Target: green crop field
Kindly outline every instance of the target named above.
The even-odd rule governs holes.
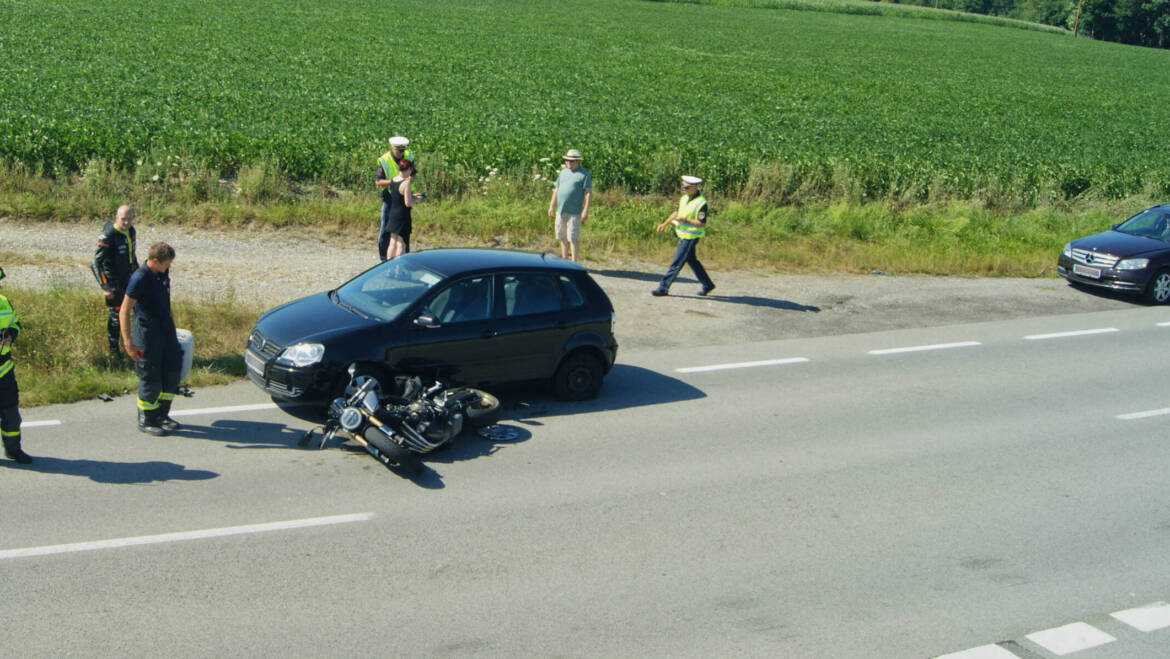
[[[1170,155],[1162,142],[1170,125],[1170,53],[986,24],[851,14],[620,0],[567,3],[554,0],[85,0],[0,0],[0,158],[54,175],[77,172],[98,162],[175,177],[195,168],[231,176],[250,163],[274,164],[292,179],[364,186],[388,135],[411,136],[422,160],[424,180],[441,192],[467,192],[491,167],[514,179],[550,175],[566,147],[581,148],[598,184],[639,192],[666,190],[682,170],[702,175],[727,194],[774,196],[779,202],[829,196],[871,199],[967,198],[992,188],[1017,199],[1170,195]]]

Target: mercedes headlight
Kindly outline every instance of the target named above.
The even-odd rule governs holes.
[[[324,354],[324,345],[317,343],[300,343],[288,347],[282,353],[280,358],[292,363],[295,367],[304,367],[320,362]]]
[[[1149,264],[1149,258],[1135,258],[1122,260],[1116,265],[1116,270],[1139,270],[1147,268]]]
[[[1073,253],[1071,243],[1066,243],[1062,250],[1062,255],[1068,258],[1072,258]]]

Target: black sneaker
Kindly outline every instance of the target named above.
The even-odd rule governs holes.
[[[668,294],[667,291],[659,288],[660,289],[654,289],[651,291],[651,295],[656,297],[665,296]]]
[[[713,284],[708,287],[703,287],[698,294],[700,296],[707,296],[710,292],[714,290],[716,286]]]

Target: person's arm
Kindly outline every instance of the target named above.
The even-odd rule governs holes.
[[[413,206],[414,200],[411,192],[411,188],[413,177],[407,177],[399,184],[399,191],[404,200],[404,205],[409,208]]]
[[[383,169],[381,165],[379,165],[376,172],[375,187],[388,187],[392,182],[392,180],[387,178]]]
[[[659,232],[665,231],[666,227],[678,221],[677,211],[670,214],[664,221],[657,226],[656,231]]]
[[[99,237],[94,259],[97,266],[99,278],[99,284],[106,299],[112,299],[115,293],[115,288],[112,283],[113,279],[112,261],[114,256],[114,250],[110,236],[103,234]]]
[[[586,188],[584,197],[583,208],[581,214],[581,222],[584,223],[588,217],[591,201],[591,188]]]
[[[119,313],[119,318],[122,341],[128,355],[135,361],[141,360],[143,352],[140,347],[133,345],[131,337],[131,311],[135,305],[136,300],[126,295],[123,300]]]
[[[549,204],[548,213],[548,217],[554,217],[555,215],[554,211],[557,198],[557,186],[554,184]]]

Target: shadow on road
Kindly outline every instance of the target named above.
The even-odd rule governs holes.
[[[580,414],[600,411],[617,410],[702,398],[706,396],[704,392],[685,382],[649,369],[618,363],[606,377],[601,393],[596,399],[588,401],[568,402],[557,400],[545,389],[537,390],[530,388],[507,389],[500,393],[501,403],[504,407],[503,417],[505,421]]]
[[[188,469],[184,465],[163,461],[133,462],[116,462],[84,459],[74,460],[40,456],[36,456],[31,464],[23,465],[8,461],[0,462],[0,466],[38,472],[87,477],[94,482],[110,484],[141,484],[172,480],[204,480],[218,477],[218,473],[210,471]]]
[[[300,430],[278,423],[245,421],[237,419],[221,419],[215,421],[209,426],[201,426],[184,423],[182,428],[171,433],[172,436],[225,442],[226,447],[234,449],[299,449],[298,442],[304,433]]]
[[[675,280],[675,284],[683,284],[685,288],[679,289],[672,287],[670,297],[693,299],[701,299],[760,307],[792,311],[817,312],[822,311],[818,306],[806,305],[791,301],[766,298],[755,296],[721,295],[716,292],[704,297],[697,295],[697,291],[693,293],[687,293],[686,285],[698,286],[697,280],[684,276],[680,276]],[[655,283],[659,282],[663,277],[659,274],[621,270],[590,270],[591,274],[595,275]],[[645,294],[650,297],[649,288]]]

